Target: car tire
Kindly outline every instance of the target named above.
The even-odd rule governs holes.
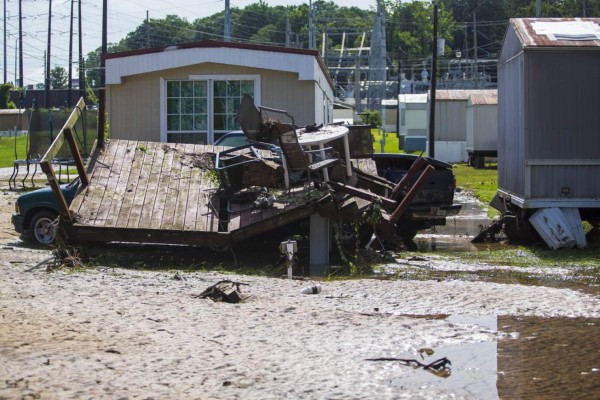
[[[56,221],[58,214],[54,212],[43,210],[45,211],[40,211],[34,214],[29,225],[29,236],[33,242],[42,245],[49,246],[53,244],[55,240],[57,229]]]

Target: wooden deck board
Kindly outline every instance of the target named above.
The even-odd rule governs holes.
[[[110,168],[109,164],[101,163],[97,163],[90,177],[90,180],[94,179],[95,185],[88,185],[79,196],[74,199],[71,205],[71,209],[77,214],[87,221],[91,221],[95,220],[103,197],[110,172]],[[113,145],[103,149],[98,149],[93,156],[98,160],[111,160],[113,163],[117,147]],[[84,215],[82,211],[82,205],[85,199],[86,207],[89,215]]]
[[[119,219],[124,215],[129,216],[129,200],[126,200],[127,192],[131,183],[131,173],[133,164],[136,162],[136,149],[139,143],[135,141],[127,141],[127,147],[123,158],[123,162],[119,176],[116,185],[113,186],[114,190],[112,200],[104,226],[109,227],[115,227],[120,225]],[[125,209],[121,211],[124,207]]]
[[[171,171],[171,165],[172,165],[175,152],[175,144],[169,144],[163,143],[161,149],[164,154],[157,188],[152,210],[150,225],[150,229],[160,229],[164,215],[166,205],[166,201],[169,187],[169,182]]]
[[[179,230],[183,230],[184,228],[190,188],[190,184],[192,169],[188,159],[188,154],[193,154],[193,145],[187,144],[182,144],[180,148],[181,150],[181,169],[178,190],[178,194],[174,212],[173,224],[172,229]]]
[[[157,213],[155,206],[155,201],[158,196],[162,167],[165,156],[165,149],[161,146],[156,145],[152,148],[153,154],[152,164],[150,169],[145,196],[141,208],[140,219],[138,225],[139,228],[145,229],[150,228],[153,216]]]
[[[181,179],[181,168],[182,144],[176,144],[173,153],[173,158],[170,167],[170,174],[166,174],[168,177],[168,188],[163,216],[160,227],[162,229],[172,230],[173,228],[177,203],[177,199],[179,195],[179,186]]]
[[[196,230],[196,222],[198,214],[201,184],[200,180],[202,176],[202,170],[198,167],[192,167],[190,172],[189,187],[187,197],[187,207],[184,215],[183,228],[185,231]],[[189,154],[198,154],[199,149],[194,144],[186,147],[186,152]]]
[[[139,177],[135,191],[133,196],[131,209],[129,215],[129,219],[126,225],[129,228],[139,228],[140,221],[144,203],[147,193],[148,195],[149,186],[148,184],[151,177],[151,171],[153,166],[155,154],[157,151],[156,146],[149,142],[145,143],[143,148],[145,149]]]
[[[105,191],[103,191],[98,210],[93,225],[98,226],[105,226],[113,201],[114,193],[121,175],[121,171],[123,164],[125,161],[125,156],[129,145],[128,141],[110,141],[108,146],[115,146],[115,152],[111,164],[111,159],[107,157],[102,159],[103,163],[110,166],[109,168],[109,172],[104,185],[98,184],[93,180],[91,181],[93,186]]]
[[[145,157],[147,152],[140,149],[145,149],[145,145],[143,142],[139,142],[132,150],[133,154],[131,165],[131,168],[128,175],[127,186],[122,198],[121,207],[118,214],[115,226],[120,227],[127,228],[132,210],[135,197],[140,179],[142,179],[142,169]]]

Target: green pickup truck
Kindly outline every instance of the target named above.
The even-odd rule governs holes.
[[[11,220],[17,232],[21,234],[24,240],[29,240],[42,245],[53,245],[56,234],[56,223],[59,212],[58,204],[55,196],[50,187],[46,187],[19,196],[15,204],[15,214],[13,214]],[[68,204],[70,204],[74,197],[79,186],[79,177],[68,184],[61,185],[61,190]]]

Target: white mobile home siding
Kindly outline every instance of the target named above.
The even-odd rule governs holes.
[[[332,121],[332,111],[333,91],[332,84],[316,51],[223,42],[206,41],[165,48],[148,49],[108,55],[106,62],[107,78],[106,110],[112,138],[157,141],[166,140],[166,87],[169,80],[254,80],[255,100],[256,104],[287,111],[294,116],[296,124],[323,123]]]
[[[498,143],[498,104],[473,104],[469,101],[466,111],[466,116],[467,138],[466,149],[470,151],[497,151]]]
[[[537,37],[529,32],[516,32],[530,22],[510,21],[498,67],[499,102],[498,183],[499,192],[522,208],[557,207],[600,207],[600,98],[598,91],[600,84],[600,47],[592,42],[554,42],[543,36]],[[527,41],[536,45],[524,46],[518,35]],[[553,22],[545,18],[542,22]]]

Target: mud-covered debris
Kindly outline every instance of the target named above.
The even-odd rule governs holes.
[[[195,153],[187,153],[182,157],[181,164],[183,165],[190,166],[194,168],[198,168],[202,170],[210,170],[214,169],[214,154],[210,153],[203,153],[199,154]]]
[[[240,286],[248,284],[226,280],[222,280],[204,290],[203,292],[198,295],[194,295],[191,297],[200,298],[209,298],[216,302],[217,301],[231,303],[238,303],[245,300],[250,296],[245,296],[241,294]]]

